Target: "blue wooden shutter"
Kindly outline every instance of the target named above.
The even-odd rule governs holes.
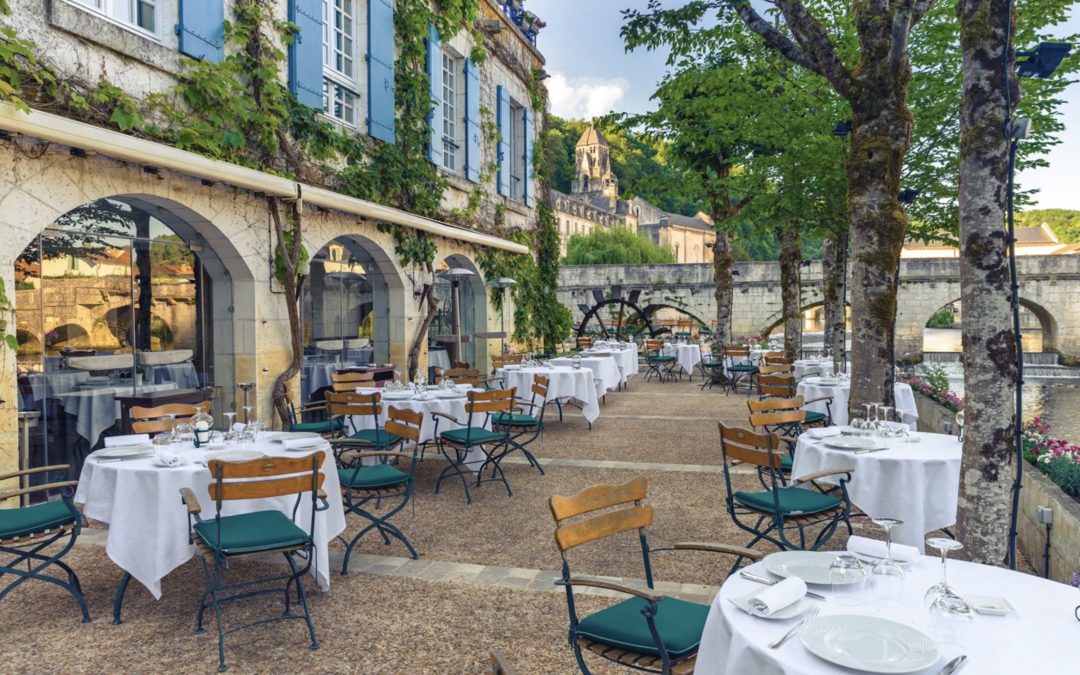
[[[179,22],[176,28],[179,39],[179,51],[196,59],[217,63],[223,60],[225,39],[224,0],[181,0],[179,7]]]
[[[430,93],[432,101],[431,111],[428,117],[430,137],[428,152],[428,159],[437,164],[442,164],[441,159],[443,117],[442,96],[442,64],[441,37],[437,29],[433,24],[429,24],[429,36],[427,40],[427,72],[430,82]]]
[[[536,202],[534,180],[535,176],[533,163],[534,159],[533,118],[533,112],[527,107],[523,109],[523,123],[525,164],[524,187],[525,202],[527,207],[534,207]]]
[[[289,20],[297,25],[299,30],[289,48],[289,78],[290,90],[302,104],[320,111],[324,109],[323,82],[323,23],[322,19],[323,9],[322,0],[289,0]]]
[[[465,163],[467,180],[474,182],[480,182],[483,161],[481,156],[480,91],[479,70],[477,64],[471,60],[465,60],[465,112],[466,156]]]
[[[393,9],[389,0],[368,0],[368,98],[369,102],[368,119],[368,132],[373,137],[391,143],[395,142],[394,31]]]
[[[509,95],[504,86],[500,85],[497,88],[497,124],[500,136],[498,147],[498,177],[497,186],[498,194],[507,197],[511,196],[511,171],[512,161],[511,152],[512,130],[510,100]]]

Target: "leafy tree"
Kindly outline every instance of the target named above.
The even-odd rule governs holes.
[[[570,237],[567,247],[567,255],[562,262],[568,265],[631,264],[675,263],[672,251],[654,243],[651,239],[622,227],[613,228],[595,228],[585,235],[574,235]]]
[[[1025,211],[1016,214],[1016,227],[1037,227],[1045,222],[1063,243],[1080,243],[1080,210],[1058,209],[1034,209]]]

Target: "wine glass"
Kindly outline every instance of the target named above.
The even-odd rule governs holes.
[[[895,436],[894,428],[889,422],[890,411],[892,411],[894,407],[882,404],[879,407],[882,419],[878,422],[877,433],[879,437],[889,438]]]
[[[185,446],[194,441],[194,427],[189,421],[182,421],[174,427],[177,442]]]
[[[872,426],[871,407],[875,404],[869,403],[864,403],[863,405],[866,410],[865,421],[866,419],[866,426],[867,430],[872,430]]]
[[[947,575],[947,560],[949,551],[954,551],[963,549],[963,544],[947,537],[933,537],[926,540],[928,546],[939,551],[941,555],[941,576],[940,581],[929,588],[924,596],[924,602],[930,604],[940,595],[947,594],[959,595],[959,593],[948,584]]]
[[[894,527],[902,525],[903,521],[893,518],[883,517],[872,519],[874,523],[883,528],[885,534],[886,552],[885,558],[877,562],[872,568],[870,577],[875,596],[879,603],[885,605],[897,605],[904,592],[904,581],[906,574],[901,565],[891,557],[891,532]]]
[[[236,411],[227,411],[222,414],[227,418],[227,425],[223,440],[227,443],[235,442],[237,435],[235,429],[235,425]]]
[[[251,414],[252,406],[243,406],[242,408],[244,412],[244,424],[247,425],[251,420]]]
[[[865,585],[865,581],[870,571],[857,556],[848,552],[841,552],[833,560],[829,568],[829,575],[833,600],[841,605],[854,606],[859,605],[859,597]]]
[[[963,647],[964,636],[974,621],[974,613],[971,607],[964,598],[952,592],[936,595],[929,608],[931,626],[939,642],[950,644]]]

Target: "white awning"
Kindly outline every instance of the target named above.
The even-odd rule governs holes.
[[[0,102],[0,129],[143,165],[167,169],[198,178],[218,182],[253,191],[290,199],[302,196],[304,202],[378,221],[395,224],[446,238],[522,254],[530,253],[527,246],[509,240],[427,218],[398,209],[351,197],[257,170],[214,159],[167,145],[135,137],[61,116],[36,110],[26,113],[5,102]]]

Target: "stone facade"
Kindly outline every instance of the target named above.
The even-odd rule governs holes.
[[[626,289],[644,289],[639,304],[643,307],[651,304],[678,309],[706,324],[711,324],[716,314],[712,265],[564,266],[560,272],[560,300],[575,313],[575,321],[582,319],[579,303],[592,306],[591,288],[608,289],[614,284],[620,284]],[[1042,326],[1044,351],[1058,351],[1066,358],[1080,358],[1080,314],[1074,310],[1080,305],[1080,256],[1072,255],[1018,257],[1022,305],[1038,318]],[[929,317],[943,307],[958,300],[960,296],[958,260],[953,259],[902,259],[899,277],[898,311],[896,322],[896,353],[898,360],[918,355],[923,351],[923,330]],[[780,325],[782,316],[779,264],[774,262],[736,262],[733,328],[736,337],[770,333]],[[802,270],[802,310],[822,304],[821,265],[816,262]]]

